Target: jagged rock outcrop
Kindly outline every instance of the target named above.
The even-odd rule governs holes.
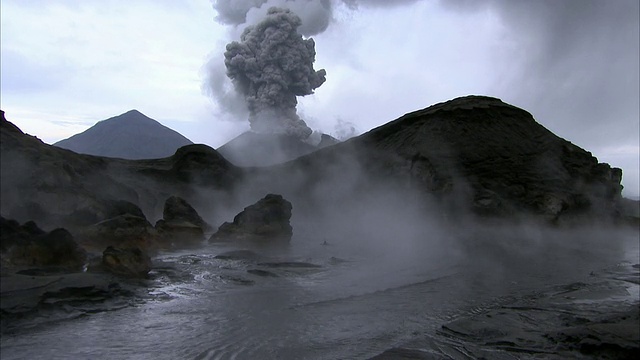
[[[146,278],[152,267],[152,263],[150,258],[145,252],[138,248],[116,248],[109,246],[103,251],[102,263],[106,270],[114,274],[126,277],[139,278]]]
[[[517,214],[535,215],[554,220],[578,216],[585,214],[606,218],[616,215],[621,197],[621,170],[599,162],[592,154],[557,136],[535,121],[530,113],[495,98],[480,96],[468,96],[449,101],[407,114],[398,119],[345,142],[303,157],[286,164],[289,173],[306,172],[313,174],[305,186],[312,187],[332,177],[335,183],[354,183],[353,192],[362,188],[360,179],[383,179],[397,188],[407,187],[440,199],[444,208],[455,204],[454,212],[468,210],[478,215],[509,216]],[[331,172],[316,171],[328,165]]]
[[[71,271],[81,271],[87,259],[86,251],[80,247],[73,237],[66,229],[60,228],[47,232],[41,229],[33,222],[28,222],[22,225],[14,220],[6,219],[0,216],[0,254],[3,265],[29,267],[54,267]]]
[[[292,204],[280,195],[274,194],[269,194],[254,204],[247,207],[241,212],[235,216],[232,223],[226,222],[220,226],[217,232],[211,236],[210,241],[249,241],[261,243],[290,241],[293,233],[290,223]]]
[[[522,210],[555,218],[564,213],[590,211],[611,213],[616,202],[621,196],[621,170],[599,162],[592,154],[555,135],[534,120],[528,112],[489,97],[470,96],[435,105],[424,110],[408,114],[397,120],[374,130],[363,137],[362,141],[376,149],[390,151],[410,163],[412,181],[417,186],[430,191],[455,192],[454,187],[468,187],[467,197],[476,213],[505,215]]]
[[[163,211],[163,219],[156,221],[156,228],[160,234],[161,238],[166,241],[174,240],[178,242],[199,241],[204,240],[204,233],[212,230],[211,225],[204,221],[194,208],[185,200],[176,196],[171,196],[166,200]]]
[[[53,145],[79,153],[107,157],[127,159],[155,159],[167,157],[173,155],[178,148],[192,144],[190,140],[173,130],[148,117],[136,110],[132,110],[122,114],[99,122],[85,131],[58,142]]]
[[[167,223],[185,221],[200,227],[207,232],[212,227],[206,222],[202,218],[194,208],[185,200],[177,196],[170,196],[165,203],[163,213],[163,218]]]

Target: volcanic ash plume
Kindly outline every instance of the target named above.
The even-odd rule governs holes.
[[[304,39],[297,30],[301,23],[301,19],[289,10],[274,7],[269,9],[266,18],[260,22],[245,29],[239,42],[233,42],[227,45],[225,54],[225,64],[229,78],[233,81],[236,90],[244,95],[250,113],[249,118],[252,129],[257,132],[284,133],[305,139],[313,132],[297,114],[296,109],[297,101],[296,96],[308,95],[325,82],[325,69],[314,71],[313,64],[315,57],[315,44],[313,39]]]

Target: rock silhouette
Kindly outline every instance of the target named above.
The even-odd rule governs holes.
[[[80,271],[85,263],[87,258],[85,250],[80,247],[71,234],[66,229],[58,228],[48,232],[41,229],[32,221],[22,225],[15,221],[0,217],[0,247],[3,265],[27,267],[53,267],[70,271]]]
[[[204,233],[212,230],[212,227],[202,219],[195,209],[185,200],[176,196],[171,196],[165,202],[163,213],[163,218],[156,223],[156,228],[159,232],[161,237],[166,241],[174,240],[177,242],[196,241],[200,241],[204,239]]]
[[[108,271],[121,276],[137,278],[145,278],[151,269],[151,260],[147,254],[138,248],[116,248],[109,246],[104,250],[102,260],[103,265]]]
[[[281,195],[269,194],[254,204],[247,207],[235,217],[232,223],[226,222],[220,226],[217,232],[211,236],[210,241],[243,241],[266,242],[289,241],[293,233],[290,222],[292,207],[291,203],[285,199]]]

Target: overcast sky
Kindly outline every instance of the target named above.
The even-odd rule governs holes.
[[[388,0],[269,0],[263,8],[273,3],[287,4],[300,13],[316,44],[316,69],[326,69],[326,82],[307,97],[299,98],[298,112],[312,129],[336,135],[353,124],[359,134],[409,112],[460,96],[475,94],[494,96],[528,111],[543,125],[560,136],[593,153],[598,159],[624,169],[625,196],[638,196],[640,157],[639,2],[635,0]],[[247,23],[259,21],[261,9],[252,9],[245,18],[244,12],[219,14],[209,0],[159,1],[155,0],[1,0],[1,90],[0,107],[22,130],[50,144],[91,127],[94,123],[135,108],[195,141],[217,147],[249,128],[247,119],[230,111],[210,95],[212,86],[229,89],[229,81],[215,72],[223,68],[225,44],[237,39]],[[235,4],[262,4],[268,0],[219,1],[218,9]]]

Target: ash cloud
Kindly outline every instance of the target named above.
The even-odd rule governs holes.
[[[296,109],[297,101],[296,97],[308,95],[325,82],[325,70],[314,70],[313,65],[315,58],[315,44],[313,39],[303,39],[296,29],[301,25],[301,19],[288,9],[274,8],[269,9],[264,20],[245,29],[239,42],[234,41],[227,45],[224,55],[227,75],[233,81],[236,91],[244,95],[249,111],[249,119],[253,131],[267,133],[285,133],[305,139],[313,132],[297,114]]]
[[[407,5],[417,2],[421,0],[298,0],[214,0],[212,4],[217,13],[216,20],[223,24],[236,26],[255,23],[265,16],[270,7],[279,7],[289,9],[298,15],[303,20],[298,32],[305,36],[310,36],[320,34],[328,28],[333,20],[333,14],[337,5],[343,4],[353,11],[363,7],[393,7]]]
[[[301,38],[322,33],[332,24],[335,9],[340,5],[349,10],[355,11],[361,7],[387,7],[411,4],[419,0],[382,1],[378,0],[212,0],[212,5],[217,14],[216,21],[233,27],[232,33],[244,28],[239,40],[227,45],[223,64],[220,58],[213,56],[205,66],[206,78],[203,89],[218,105],[221,110],[244,122],[248,115],[252,130],[259,132],[269,132],[288,133],[305,139],[313,132],[296,113],[297,96],[309,95],[325,81],[325,71],[312,69],[315,58],[315,45],[313,40]],[[271,12],[274,7],[282,10]]]
[[[218,0],[213,2],[213,7],[217,13],[216,20],[223,24],[237,26],[255,24],[261,21],[267,14],[270,8],[274,7],[285,8],[290,10],[300,17],[301,21],[298,30],[303,36],[311,36],[321,33],[327,29],[331,21],[333,12],[333,4],[331,0]]]

